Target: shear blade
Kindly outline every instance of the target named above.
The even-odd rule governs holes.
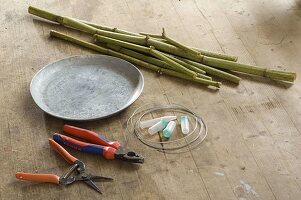
[[[89,186],[91,187],[98,192],[102,194],[101,190],[98,188],[92,180],[86,180],[85,183]]]
[[[100,176],[92,176],[91,175],[90,180],[97,182],[103,182],[111,181],[115,180],[112,178]]]

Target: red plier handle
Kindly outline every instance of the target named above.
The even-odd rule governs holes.
[[[87,153],[95,155],[99,155],[104,157],[106,159],[110,159],[108,160],[115,159],[115,152],[118,151],[114,148],[109,146],[105,146],[83,142],[67,136],[56,133],[54,134],[53,135],[53,139],[60,144],[62,144],[70,147],[77,150]]]
[[[115,149],[117,149],[122,145],[117,141],[111,141],[96,133],[92,131],[76,127],[68,125],[64,125],[63,130],[65,132],[76,137],[84,139],[94,144],[111,147]]]
[[[95,132],[80,128],[68,125],[64,125],[63,130],[67,133],[76,137],[84,139],[90,142],[90,143],[80,141],[70,137],[55,133],[53,136],[53,139],[60,144],[65,145],[77,150],[91,154],[100,155],[107,159],[117,159],[133,163],[143,163],[145,158],[134,151],[124,147],[122,147],[120,143],[116,141],[111,141],[107,139],[102,136],[95,133]]]

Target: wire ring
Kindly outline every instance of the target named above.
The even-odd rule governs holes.
[[[150,104],[146,104],[136,109],[127,121],[127,129],[126,127],[127,132],[132,133],[144,144],[161,152],[170,153],[181,153],[189,151],[195,148],[204,141],[207,135],[207,127],[203,119],[187,108],[181,105],[176,104],[164,105]],[[143,117],[148,114],[158,111],[167,111],[184,113],[189,115],[193,117],[195,122],[195,125],[192,131],[181,138],[175,140],[167,141],[152,141],[144,137],[143,132],[140,126],[140,122]],[[182,143],[184,144],[176,145],[178,143]]]

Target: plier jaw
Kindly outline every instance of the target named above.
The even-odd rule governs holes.
[[[143,157],[135,152],[129,149],[122,147],[120,147],[116,150],[115,155],[115,159],[117,159],[133,163],[142,163],[140,164],[144,163],[144,157]]]

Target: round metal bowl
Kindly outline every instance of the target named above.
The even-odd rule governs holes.
[[[103,55],[93,55],[85,55],[75,56],[56,61],[43,67],[33,78],[30,85],[30,92],[35,102],[42,110],[51,115],[62,119],[69,120],[83,121],[101,119],[117,113],[123,110],[133,103],[139,96],[143,90],[144,82],[143,74],[132,64],[119,58]]]

